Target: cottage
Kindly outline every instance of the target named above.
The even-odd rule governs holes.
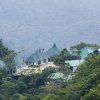
[[[57,73],[53,73],[48,76],[46,84],[49,85],[60,86],[62,81],[65,82],[71,79],[72,79],[72,75],[70,75],[70,74],[66,76],[67,75],[65,75],[61,72],[55,72]]]
[[[60,51],[57,47],[55,43],[52,47],[53,48],[51,48],[45,52],[44,51],[40,49],[38,50],[29,57],[26,59],[26,63],[28,66],[35,65],[39,65],[46,64],[50,62],[52,62],[51,59],[51,57],[55,55],[60,53]]]
[[[56,82],[57,84],[59,80],[63,80],[64,78],[64,74],[60,72],[55,72],[57,73],[53,73],[49,75],[47,80],[46,84],[51,85],[56,85]]]
[[[65,62],[65,63],[70,65],[70,69],[74,72],[75,72],[77,68],[80,64],[84,62],[84,60],[68,60],[66,61]]]

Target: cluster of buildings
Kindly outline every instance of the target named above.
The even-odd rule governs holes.
[[[44,65],[50,63],[52,63],[51,57],[60,53],[60,51],[56,45],[55,43],[51,48],[44,52],[44,50],[42,49],[40,49],[35,52],[30,56],[26,59],[26,65],[29,66],[35,65],[39,66]],[[91,55],[95,54],[99,54],[100,53],[100,49],[95,49],[91,47],[87,47],[89,46],[85,47],[81,49],[79,55],[77,49],[75,49],[75,48],[70,50],[70,54],[76,57],[78,59],[74,59],[65,61],[66,64],[69,64],[72,71],[75,72],[75,71],[79,65],[79,64],[83,63],[86,58]]]
[[[44,67],[45,69],[47,65],[48,68],[50,66],[48,65],[53,66],[54,63],[52,62],[51,57],[60,53],[60,49],[58,49],[58,47],[56,45],[55,43],[51,48],[46,51],[45,51],[42,49],[40,49],[35,52],[26,59],[25,63],[28,67],[26,69],[27,71],[29,66],[30,67],[31,66],[41,66],[37,68],[43,68],[41,67],[46,66]],[[100,53],[100,47],[99,49],[95,49],[91,47],[86,47],[82,48],[79,52],[79,54],[76,48],[72,49],[69,51],[71,55],[75,56],[77,59],[66,60],[65,63],[68,64],[69,64],[70,68],[70,70],[74,73],[79,65],[85,61],[85,60],[88,56],[99,55]],[[48,77],[49,80],[57,80],[61,79],[68,80],[72,78],[70,75],[66,77],[64,77],[64,74],[60,72],[56,72],[58,73],[53,73],[49,76]],[[3,67],[5,65],[3,61],[0,60],[0,67]]]
[[[78,55],[79,57],[79,59],[73,60],[74,59],[70,60],[65,61],[65,63],[70,64],[70,67],[74,73],[75,71],[80,64],[84,62],[87,57],[95,55],[99,55],[100,53],[100,49],[97,49],[90,47],[87,46],[83,48],[79,51],[79,54],[77,53],[78,51],[76,49],[72,49],[70,50],[70,54],[74,55]]]
[[[75,59],[70,60],[66,60],[65,63],[70,65],[70,68],[72,71],[74,73],[79,65],[85,61],[88,56],[99,55],[100,53],[100,49],[96,49],[89,47],[85,47],[81,49],[79,54],[80,58],[79,56],[79,59],[73,60]],[[55,72],[57,73],[52,73],[52,74],[48,76],[48,79],[46,83],[48,85],[60,86],[61,85],[60,81],[66,81],[72,79],[72,77],[73,73],[72,75],[70,74],[66,76],[61,72]],[[71,49],[70,51],[70,55],[71,54],[75,56],[79,55],[77,53],[78,51],[75,49]]]

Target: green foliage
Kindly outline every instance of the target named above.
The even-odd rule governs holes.
[[[49,93],[55,93],[56,91],[56,87],[51,85],[44,85],[46,86],[42,86],[39,88],[39,92],[46,94],[45,95]]]
[[[90,89],[89,92],[82,97],[81,100],[100,100],[100,84],[98,85],[97,86]]]
[[[97,49],[98,48],[100,47],[100,46],[99,46],[95,44],[87,44],[83,42],[82,42],[79,44],[71,47],[71,49],[75,49],[80,50],[83,48],[89,46],[87,47],[92,47]]]
[[[51,73],[55,73],[56,71],[56,69],[51,67],[49,67],[43,70],[42,74],[39,75],[36,80],[36,85],[37,87],[43,85],[45,85],[45,83],[47,79],[47,78]]]
[[[60,68],[59,67],[59,71],[60,71],[66,76],[72,73],[72,70],[71,70],[69,65],[67,64],[66,64]]]
[[[42,100],[56,100],[56,95],[52,93],[53,94],[49,94],[45,96]]]
[[[5,100],[5,99],[4,95],[0,94],[0,100]]]
[[[12,75],[16,70],[14,58],[15,58],[16,54],[13,50],[10,50],[6,47],[5,46],[3,43],[2,39],[0,39],[0,59],[4,61],[5,62],[5,66],[4,69],[7,73],[8,74]]]
[[[6,64],[4,68],[8,73],[8,74],[13,75],[11,74],[15,73],[16,70],[15,63],[14,59],[16,55],[15,56],[14,52],[11,52],[11,53],[7,55],[4,57],[3,58],[3,59],[5,63]]]
[[[4,40],[0,39],[0,58],[2,58],[8,54],[9,53],[10,53],[9,49],[4,46],[3,41]]]
[[[4,49],[2,44],[2,40],[0,40],[1,45],[0,50],[1,59],[5,59],[4,60],[7,66],[6,65],[5,69],[0,68],[0,100],[99,100],[100,98],[100,55],[87,58],[85,62],[79,66],[76,72],[74,73],[73,78],[74,79],[70,80],[67,82],[60,81],[56,81],[58,85],[59,85],[59,88],[55,86],[45,85],[45,83],[49,75],[58,71],[58,69],[57,69],[50,67],[45,69],[41,74],[26,75],[17,76],[19,79],[15,78],[16,76],[11,76],[11,74],[16,70],[14,69],[13,69],[15,65],[14,64],[14,60],[13,60],[16,54],[15,54],[7,49],[8,48]],[[56,64],[61,66],[61,68],[59,70],[61,71],[66,75],[70,73],[69,66],[64,63],[67,58],[68,60],[71,56],[67,50],[65,48],[60,54],[55,56],[52,58],[55,63]],[[78,47],[78,49],[82,48],[84,45],[85,44],[80,44],[82,45]],[[7,75],[9,73],[10,74],[8,77]],[[7,70],[9,72],[7,73],[6,73]],[[60,85],[59,84],[59,82],[60,82]],[[14,55],[12,55],[13,53]],[[60,86],[61,85],[61,88]]]
[[[69,58],[70,54],[68,50],[67,49],[63,49],[59,55],[56,55],[51,58],[54,63],[59,66],[64,66],[65,64],[65,60]]]
[[[29,100],[25,98],[27,98],[27,96],[21,94],[15,93],[17,94],[14,94],[12,98],[10,99],[12,100]],[[31,98],[30,100],[32,100]]]
[[[66,49],[63,49],[60,53],[60,54],[54,56],[50,59],[56,64],[54,65],[62,66],[60,67],[65,66],[65,61],[68,60],[72,60],[80,58],[77,56],[71,55],[69,51],[65,48]]]
[[[100,100],[97,98],[100,98],[99,91],[100,93],[99,89],[100,90],[98,86],[99,86],[100,82],[100,56],[96,56],[93,58],[88,58],[88,60],[79,67],[74,76],[72,80],[68,83],[66,87],[63,91],[64,91],[64,92],[63,96],[61,92],[63,90],[60,90],[59,94],[59,98],[60,98],[64,100],[81,100],[79,99],[84,100]]]

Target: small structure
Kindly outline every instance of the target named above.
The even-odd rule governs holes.
[[[34,53],[29,57],[26,59],[26,63],[28,66],[35,65],[41,65],[46,64],[50,62],[52,62],[51,59],[51,57],[60,53],[60,51],[57,47],[55,43],[52,47],[53,48],[51,48],[45,52],[44,51],[40,49]]]
[[[51,85],[55,85],[57,81],[58,84],[58,81],[65,79],[64,78],[64,74],[60,72],[56,72],[58,73],[53,73],[49,75],[47,80],[46,84]]]
[[[5,64],[1,59],[0,61],[0,68],[2,68],[6,65]]]
[[[64,74],[60,72],[56,72],[58,73],[53,73],[47,77],[54,80],[60,79],[63,79],[64,78]]]
[[[75,72],[77,68],[80,64],[84,62],[84,60],[67,60],[69,61],[65,61],[65,63],[70,65],[70,69],[74,72]]]
[[[62,82],[65,82],[71,79],[72,79],[72,75],[70,75],[70,74],[66,76],[67,75],[65,75],[61,72],[57,72],[55,73],[51,73],[53,74],[49,75],[46,83],[47,85],[51,85],[59,87],[62,85]]]

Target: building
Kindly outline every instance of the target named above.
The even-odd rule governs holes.
[[[0,61],[0,68],[2,68],[6,65],[5,64],[1,59]]]
[[[72,75],[68,74],[70,75],[65,75],[61,72],[55,72],[57,73],[53,73],[48,76],[46,84],[48,85],[59,86],[63,83],[60,82],[65,82],[72,79]]]
[[[45,51],[40,49],[38,50],[29,57],[26,59],[26,63],[28,66],[35,65],[39,65],[46,64],[50,62],[52,62],[51,59],[51,57],[60,53],[60,51],[57,47],[55,43],[50,49],[45,52],[43,52]]]
[[[60,72],[55,72],[57,73],[53,73],[49,75],[46,83],[48,85],[53,85],[54,86],[58,84],[60,80],[61,81],[64,80],[64,74]]]
[[[80,64],[84,62],[84,60],[67,60],[69,61],[65,61],[65,63],[70,65],[70,69],[74,72],[75,72],[77,68]]]
[[[96,49],[93,48],[92,47],[88,47],[88,46],[85,47],[81,49],[80,51],[77,50],[76,48],[72,48],[70,49],[70,54],[77,57],[78,58],[80,57],[80,59],[84,60],[83,59],[86,59],[88,57],[88,55],[92,54]],[[99,49],[97,49],[97,52]],[[79,53],[78,52],[79,52]],[[73,60],[74,60],[74,59]]]
[[[93,55],[97,55],[100,54],[100,49],[96,49],[89,47],[85,47],[81,49],[80,52],[80,58],[82,59],[78,59],[74,60],[76,59],[70,60],[65,61],[65,63],[70,65],[70,69],[74,72],[75,72],[78,66],[85,61],[86,58]],[[71,52],[71,54],[76,55],[77,55],[77,50],[76,49],[72,49]]]

